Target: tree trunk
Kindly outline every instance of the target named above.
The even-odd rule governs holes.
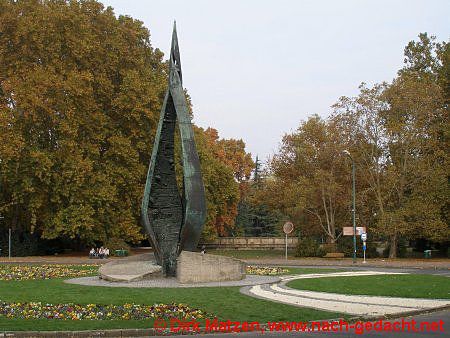
[[[390,241],[389,258],[396,258],[397,256],[397,245],[398,243],[397,234],[392,235]]]

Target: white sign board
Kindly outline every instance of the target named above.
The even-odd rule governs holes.
[[[365,242],[367,239],[367,233],[362,233],[361,236],[361,240]]]
[[[343,235],[346,236],[353,236],[353,227],[343,227]],[[356,227],[356,235],[360,236],[361,234],[366,233],[366,227]]]

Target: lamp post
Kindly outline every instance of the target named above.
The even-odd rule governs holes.
[[[4,217],[0,215],[0,220],[4,219]],[[0,249],[0,257],[1,255],[1,247]]]
[[[353,232],[353,244],[354,248],[353,255],[353,263],[356,263],[356,214],[355,216],[356,211],[356,207],[355,194],[356,196],[355,187],[355,163],[353,158],[348,150],[344,150],[343,153],[349,157],[351,159],[352,163],[352,212]]]
[[[9,228],[8,233],[8,255],[10,259],[11,257],[11,228]],[[0,220],[3,220],[4,218],[4,217],[0,215]],[[0,164],[2,164],[2,159],[0,159]],[[0,185],[0,193],[1,191],[1,183]],[[0,255],[1,253],[1,248],[0,250]]]

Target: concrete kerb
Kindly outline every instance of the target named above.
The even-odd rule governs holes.
[[[333,273],[329,274],[321,274],[322,276],[309,275],[287,276],[280,282],[269,285],[259,285],[246,287],[240,289],[241,293],[257,298],[304,308],[316,308],[322,311],[346,313],[351,316],[360,313],[364,313],[363,318],[370,318],[373,316],[385,316],[392,315],[399,316],[417,313],[420,313],[425,310],[440,309],[444,309],[450,305],[448,299],[410,299],[415,302],[410,305],[401,305],[407,298],[392,297],[336,294],[332,293],[309,291],[304,291],[290,288],[286,284],[291,281],[297,279],[311,278],[330,277],[340,277],[336,275],[346,274],[344,273]],[[367,273],[374,274],[385,274],[382,272],[372,272],[368,271]],[[366,273],[361,271],[357,275],[365,275]],[[314,305],[314,301],[318,301],[317,306]],[[342,302],[342,306],[338,306]]]

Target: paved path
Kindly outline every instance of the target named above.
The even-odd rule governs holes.
[[[336,259],[328,258],[299,258],[291,257],[287,260],[283,258],[255,258],[241,259],[248,264],[255,265],[272,265],[295,266],[312,266],[317,267],[321,266],[326,267],[355,267],[370,268],[374,267],[383,268],[400,268],[444,270],[450,271],[450,259],[441,258],[443,259],[384,259],[380,258],[374,259],[368,259],[364,264],[362,259],[358,258],[356,264],[353,263],[351,258]]]
[[[450,277],[450,270],[448,269],[421,268],[411,268],[389,267],[380,267],[360,266],[356,266],[342,267],[340,266],[335,268],[338,270],[345,271],[374,271],[390,273],[397,273],[399,272],[413,274],[423,274],[445,276]],[[321,266],[306,266],[282,266],[287,268],[292,267],[305,268],[324,269],[328,269],[331,267]]]
[[[400,273],[385,272],[375,271],[355,271],[351,272],[343,272],[323,274],[297,275],[285,276],[281,277],[281,282],[255,286],[244,288],[241,291],[251,296],[301,307],[309,307],[327,311],[339,312],[361,316],[373,316],[391,314],[396,314],[421,310],[441,307],[450,305],[450,300],[420,299],[412,298],[387,297],[356,295],[348,295],[300,290],[290,288],[285,285],[289,282],[296,279],[319,278],[329,278],[347,276],[361,276],[387,274],[402,274]]]
[[[373,259],[368,259],[366,264],[362,264],[362,259],[358,258],[357,263],[353,264],[351,258],[338,259],[326,258],[303,258],[291,257],[287,260],[281,257],[249,258],[242,258],[236,257],[252,265],[274,265],[287,266],[340,267],[353,267],[370,268],[374,267],[381,268],[398,268],[438,270],[445,270],[450,271],[450,259],[441,258],[423,259],[385,259],[381,258]],[[123,258],[111,257],[108,259],[89,259],[87,253],[82,253],[64,254],[49,256],[12,257],[10,260],[8,257],[0,257],[0,263],[18,263],[63,264],[85,264],[90,263],[99,264],[103,264],[110,261]],[[145,249],[131,249],[131,255],[153,252],[151,250]],[[208,253],[214,254],[214,250]]]
[[[118,287],[141,288],[178,288],[201,287],[218,287],[241,286],[245,286],[268,283],[274,283],[280,281],[280,277],[270,276],[247,275],[244,279],[236,281],[210,282],[206,283],[184,284],[179,283],[175,277],[165,278],[161,277],[157,278],[138,280],[140,281],[120,282],[112,282],[100,279],[99,277],[82,277],[65,280],[64,282],[71,284],[76,284],[90,286]]]

